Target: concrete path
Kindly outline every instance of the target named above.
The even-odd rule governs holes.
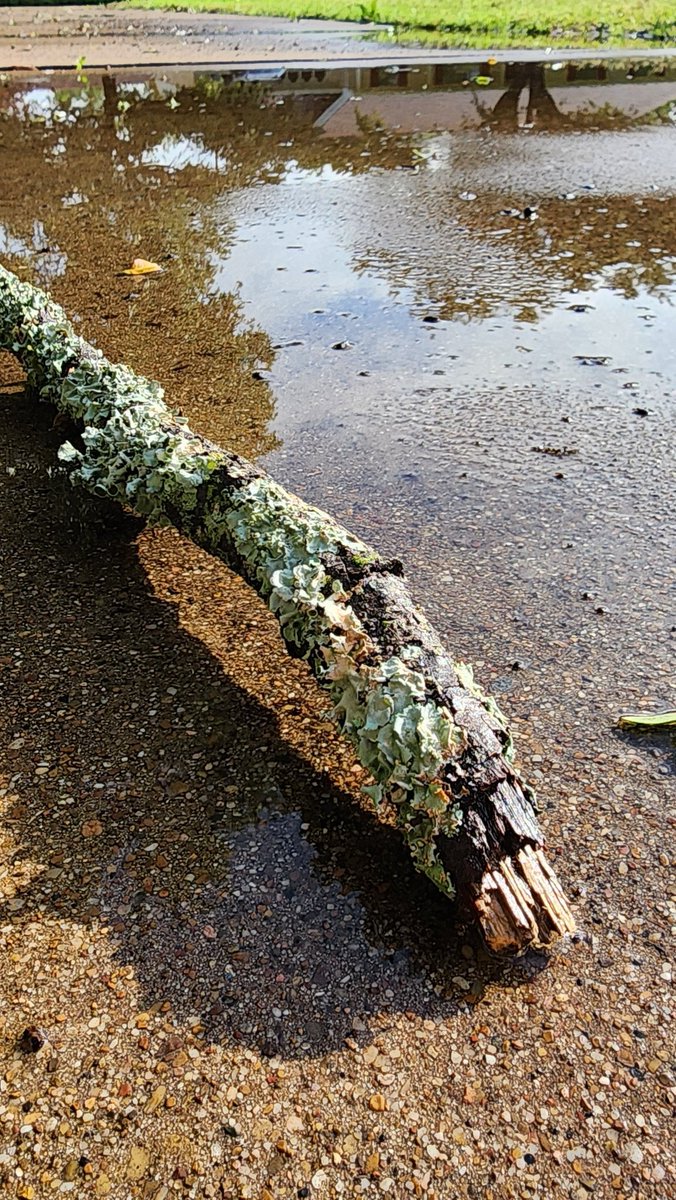
[[[0,70],[70,69],[81,56],[91,69],[111,67],[228,66],[328,66],[332,64],[369,66],[387,62],[451,61],[470,58],[481,60],[481,51],[439,50],[398,44],[394,38],[376,41],[374,35],[385,28],[344,22],[241,16],[218,14],[100,8],[74,4],[62,7],[0,7]],[[553,51],[556,60],[623,56],[658,57],[676,52],[637,48],[629,50]],[[541,50],[519,51],[511,50],[490,52],[498,60],[532,61],[542,57]]]

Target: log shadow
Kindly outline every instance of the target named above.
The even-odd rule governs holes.
[[[335,765],[336,739],[321,720],[321,702],[303,665],[290,662],[279,644],[268,644],[268,615],[242,582],[173,534],[140,534],[141,523],[126,517],[102,524],[97,545],[84,548],[65,531],[63,484],[47,473],[55,458],[49,414],[28,402],[15,386],[0,390],[0,423],[8,461],[0,479],[0,534],[2,587],[0,677],[3,699],[0,721],[6,754],[4,818],[12,840],[10,874],[26,881],[0,902],[0,921],[23,925],[56,918],[105,926],[118,963],[132,966],[146,1008],[169,1002],[175,1021],[200,1020],[207,1040],[248,1045],[267,1056],[320,1055],[341,1045],[347,1034],[360,1038],[376,1014],[407,1010],[429,1017],[450,1017],[466,1002],[478,1003],[489,983],[517,987],[545,965],[537,955],[517,964],[496,964],[454,926],[452,906],[413,869],[399,834],[372,816],[349,785],[350,754]],[[220,588],[221,638],[236,649],[237,677],[225,673],[221,659],[185,626],[192,606],[208,606]],[[318,769],[282,729],[282,707],[327,746],[326,769]],[[267,705],[254,695],[271,654],[273,682],[286,701],[277,709],[274,687]],[[159,598],[146,570],[153,553],[162,565],[165,598]]]
[[[612,732],[615,740],[635,752],[641,751],[645,756],[657,760],[659,773],[669,776],[676,776],[676,730],[658,729],[624,729],[614,728]]]

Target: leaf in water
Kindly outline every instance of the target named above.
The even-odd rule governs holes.
[[[159,273],[163,270],[160,265],[141,258],[134,259],[130,268],[124,270],[122,274],[135,276],[142,275]]]
[[[639,712],[633,712],[622,713],[617,722],[619,727],[630,729],[634,728],[659,729],[676,729],[676,710],[671,710],[659,713]]]

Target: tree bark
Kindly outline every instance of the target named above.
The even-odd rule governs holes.
[[[406,591],[401,562],[385,559],[321,511],[289,493],[253,464],[197,435],[164,404],[162,388],[106,358],[76,334],[63,311],[48,296],[0,267],[0,347],[12,352],[26,369],[28,385],[39,399],[52,403],[74,432],[58,453],[74,484],[125,505],[155,523],[171,524],[243,576],[276,613],[289,652],[303,658],[333,701],[333,715],[374,780],[366,790],[376,805],[385,803],[393,813],[417,867],[479,924],[489,948],[499,954],[518,954],[531,946],[544,947],[574,929],[574,922],[556,875],[546,860],[531,793],[514,768],[508,727],[495,702],[480,691],[466,665],[454,662],[439,637]]]

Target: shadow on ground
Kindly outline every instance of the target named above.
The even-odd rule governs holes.
[[[501,968],[454,930],[452,906],[414,872],[399,836],[360,805],[357,791],[335,783],[351,770],[349,753],[333,771],[334,738],[321,718],[321,699],[301,664],[289,663],[277,640],[268,647],[269,619],[240,581],[172,534],[141,534],[162,563],[164,599],[160,599],[139,554],[140,523],[125,517],[110,524],[92,547],[72,540],[62,484],[47,472],[55,457],[50,415],[27,401],[7,371],[11,385],[0,390],[0,419],[9,472],[3,472],[2,535],[2,726],[8,761],[6,819],[11,837],[11,873],[18,890],[0,903],[0,920],[22,923],[57,919],[105,925],[119,963],[132,965],[146,1008],[168,1001],[177,1020],[199,1017],[208,1040],[242,1042],[269,1056],[321,1054],[366,1031],[369,1015],[395,1010],[450,1016],[462,1001],[478,1002],[490,980],[516,986],[542,967],[540,959]],[[218,656],[186,629],[171,593],[181,594],[183,611],[211,602],[220,588],[220,637],[235,655],[237,680],[226,673]],[[326,770],[316,769],[280,729],[274,692],[277,685],[280,710],[305,726],[308,739],[326,742]],[[272,673],[271,707],[262,704],[248,685],[264,671]]]

